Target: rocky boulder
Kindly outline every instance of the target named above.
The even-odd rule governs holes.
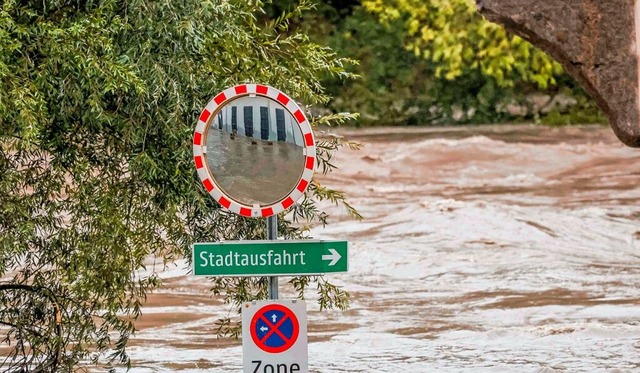
[[[640,16],[634,0],[476,0],[478,11],[491,21],[502,25],[511,32],[520,36],[548,53],[565,67],[568,73],[574,77],[595,100],[608,117],[612,128],[619,139],[626,144],[633,147],[640,147],[640,114],[638,46],[637,33],[640,33]]]

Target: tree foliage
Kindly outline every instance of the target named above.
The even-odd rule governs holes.
[[[433,78],[433,73],[427,61],[414,55],[403,47],[402,24],[396,20],[390,20],[385,26],[367,11],[359,7],[350,14],[334,24],[322,24],[322,20],[316,20],[312,30],[308,31],[322,42],[329,44],[342,55],[358,60],[359,64],[352,69],[362,78],[344,83],[330,81],[326,82],[334,97],[329,105],[336,111],[358,111],[360,115],[359,125],[398,125],[403,124],[432,123],[435,118],[428,109],[439,102],[435,94],[431,94],[437,78]],[[317,34],[320,29],[323,35]]]
[[[320,78],[327,75],[349,76],[343,67],[351,62],[337,57],[331,50],[310,42],[305,35],[288,28],[291,19],[310,7],[305,1],[290,12],[265,23],[261,19],[263,2],[248,0],[206,0],[162,1],[140,0],[4,0],[0,6],[0,276],[0,330],[4,336],[1,346],[9,351],[1,366],[7,372],[66,372],[87,364],[129,363],[125,348],[148,292],[160,285],[155,263],[167,264],[177,258],[190,257],[190,243],[234,239],[254,239],[266,236],[263,222],[226,213],[198,185],[190,147],[194,124],[201,108],[215,93],[228,86],[248,81],[274,85],[310,106],[327,102]],[[212,282],[213,291],[232,303],[265,296],[264,280],[228,278]],[[343,204],[345,196],[315,184],[304,202],[294,208],[293,218],[327,220],[314,201],[322,198]],[[300,291],[316,281],[322,307],[346,307],[347,295],[323,278],[294,278],[291,285]],[[288,220],[280,219],[280,236],[303,237],[305,228],[294,228]],[[327,140],[318,158],[324,163],[345,141]]]
[[[342,55],[355,59],[361,62],[351,70],[363,79],[335,84],[329,79],[326,84],[334,97],[329,106],[334,112],[357,111],[361,113],[360,125],[436,125],[458,123],[495,123],[520,120],[559,123],[585,123],[602,122],[604,118],[595,105],[573,79],[563,72],[559,65],[542,52],[521,39],[508,34],[499,26],[485,21],[476,11],[473,0],[365,0],[360,7],[352,3],[339,7],[325,0],[319,13],[315,13],[313,19],[307,18],[302,27],[316,40],[330,45]],[[547,105],[539,105],[546,99]]]
[[[403,20],[406,37],[406,47],[416,55],[426,59],[436,65],[435,73],[437,77],[442,76],[449,80],[453,80],[464,75],[470,70],[477,70],[485,76],[493,78],[500,87],[512,87],[518,82],[531,82],[544,89],[556,83],[556,79],[563,71],[560,65],[541,51],[519,37],[509,34],[501,27],[485,20],[477,13],[474,0],[363,0],[363,7],[378,15],[383,22],[399,19]]]

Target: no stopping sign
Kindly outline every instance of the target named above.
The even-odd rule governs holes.
[[[269,372],[304,373],[308,372],[307,323],[305,302],[300,300],[271,300],[269,301],[258,301],[245,303],[242,308],[242,324],[243,362],[244,372],[258,372],[265,373]]]
[[[282,305],[273,303],[265,305],[256,312],[251,321],[250,329],[252,338],[257,347],[266,352],[273,353],[278,353],[286,351],[294,345],[297,340],[299,333],[299,322],[292,310]]]

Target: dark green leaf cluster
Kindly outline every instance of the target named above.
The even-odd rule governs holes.
[[[244,82],[272,84],[308,105],[325,104],[329,98],[322,89],[321,78],[326,75],[349,76],[344,69],[351,61],[338,58],[331,50],[310,42],[304,34],[289,30],[289,22],[310,6],[304,1],[291,13],[265,23],[261,20],[262,2],[247,0],[152,1],[148,0],[6,0],[0,3],[0,277],[0,331],[10,352],[2,365],[4,371],[37,372],[71,371],[84,364],[129,363],[125,348],[148,292],[160,285],[156,272],[176,258],[190,257],[190,243],[222,240],[265,238],[264,222],[224,213],[199,185],[192,161],[191,138],[199,111],[215,93],[228,86]],[[265,297],[264,279],[215,279],[212,290],[232,302]],[[332,197],[325,190],[296,208],[296,214],[312,220],[323,216],[312,200]],[[322,283],[320,303],[344,307],[345,293]],[[280,236],[301,237],[305,232],[280,218]],[[325,151],[336,151],[338,144]]]
[[[314,18],[307,18],[299,25],[316,41],[330,45],[341,54],[360,61],[350,70],[363,78],[344,83],[333,78],[327,79],[328,90],[333,98],[328,107],[335,112],[358,111],[362,117],[356,124],[366,126],[413,125],[434,125],[528,121],[559,124],[604,123],[606,119],[575,81],[559,70],[559,66],[535,48],[519,39],[512,45],[514,39],[496,26],[489,25],[476,14],[473,1],[466,0],[444,1],[363,1],[365,6],[354,5],[346,12],[334,2],[323,0],[320,7],[322,11],[314,13]],[[548,96],[550,104],[542,110],[529,102],[533,96]],[[561,100],[570,100],[573,105],[552,105]]]

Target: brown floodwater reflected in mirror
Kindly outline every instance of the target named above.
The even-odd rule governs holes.
[[[301,178],[305,165],[304,143],[302,133],[293,115],[280,103],[269,98],[261,96],[243,96],[227,103],[212,115],[206,129],[206,164],[216,183],[223,193],[240,203],[248,205],[268,205],[276,203],[290,194]]]

